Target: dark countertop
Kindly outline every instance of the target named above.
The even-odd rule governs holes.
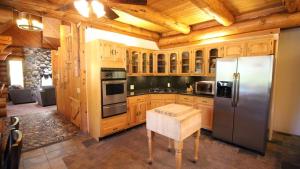
[[[177,94],[193,96],[203,97],[214,98],[214,96],[213,95],[197,94],[193,92],[194,93],[189,93],[185,91],[181,90],[172,89],[171,91],[159,91],[155,92],[153,91],[149,91],[149,89],[145,89],[143,90],[137,90],[131,91],[127,91],[127,97],[137,96],[141,95],[152,94]]]

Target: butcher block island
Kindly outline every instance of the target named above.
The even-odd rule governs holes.
[[[160,134],[169,138],[169,143],[168,148],[171,149],[171,140],[173,140],[176,154],[176,169],[180,169],[181,167],[183,143],[184,139],[185,139],[193,134],[195,135],[194,156],[194,162],[196,162],[198,158],[199,138],[200,134],[201,122],[201,111],[188,106],[177,104],[170,104],[160,107],[147,111],[146,120],[146,124],[148,140],[149,156],[149,162],[151,165],[153,161],[152,152],[152,146],[153,134],[156,133]]]

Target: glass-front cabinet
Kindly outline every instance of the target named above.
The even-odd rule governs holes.
[[[149,60],[148,64],[149,68],[149,72],[150,74],[154,73],[154,56],[153,52],[149,52]]]
[[[168,63],[169,68],[168,69],[170,74],[176,74],[180,71],[177,70],[179,69],[178,66],[179,65],[178,62],[179,58],[178,60],[178,52],[172,52],[172,51],[168,53],[168,59],[169,65]]]
[[[181,50],[180,57],[180,62],[181,68],[179,69],[181,69],[180,73],[183,74],[187,74],[191,73],[191,65],[190,63],[191,59],[191,55],[189,50],[183,50],[182,52]]]
[[[154,73],[161,74],[165,74],[167,73],[167,69],[165,68],[167,68],[166,59],[166,53],[162,52],[158,52],[157,54],[156,52],[156,72]]]
[[[193,55],[192,60],[193,64],[192,62],[192,70],[193,68],[192,73],[195,75],[205,75],[205,60],[206,62],[205,55],[205,49],[203,48],[197,48],[193,50],[192,55]]]
[[[135,50],[132,50],[130,54],[131,54],[130,61],[131,59],[131,74],[136,74],[140,73],[139,68],[139,62],[140,52]]]
[[[216,70],[216,62],[217,58],[219,58],[223,57],[223,47],[211,47],[213,48],[208,48],[208,69],[207,71],[209,76],[215,76]]]
[[[148,72],[148,53],[144,51],[141,53],[141,65],[142,69],[141,73],[143,74],[147,74]]]

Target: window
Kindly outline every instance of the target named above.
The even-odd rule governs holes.
[[[23,69],[22,60],[10,60],[9,63],[9,68],[10,84],[13,85],[19,85],[23,87],[24,86],[23,75]]]

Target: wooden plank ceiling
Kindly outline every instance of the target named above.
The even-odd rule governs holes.
[[[42,16],[52,17],[64,20],[64,21],[83,22],[102,29],[118,32],[143,38],[157,41],[161,37],[182,33],[187,34],[196,29],[200,29],[218,25],[223,25],[227,26],[237,21],[251,19],[260,15],[263,15],[287,11],[282,0],[171,0],[148,0],[147,6],[142,6],[139,11],[135,11],[125,8],[135,8],[135,6],[127,6],[111,3],[106,0],[101,0],[106,4],[111,7],[120,17],[114,20],[111,20],[107,18],[100,18],[98,19],[94,17],[89,18],[85,18],[79,15],[73,7],[64,9],[64,7],[73,2],[73,0],[12,0],[1,0],[0,3],[3,7],[10,7],[22,11],[28,12]],[[0,24],[10,21],[0,18]],[[148,12],[144,16],[140,11],[145,11]],[[161,16],[157,17],[159,13]]]

